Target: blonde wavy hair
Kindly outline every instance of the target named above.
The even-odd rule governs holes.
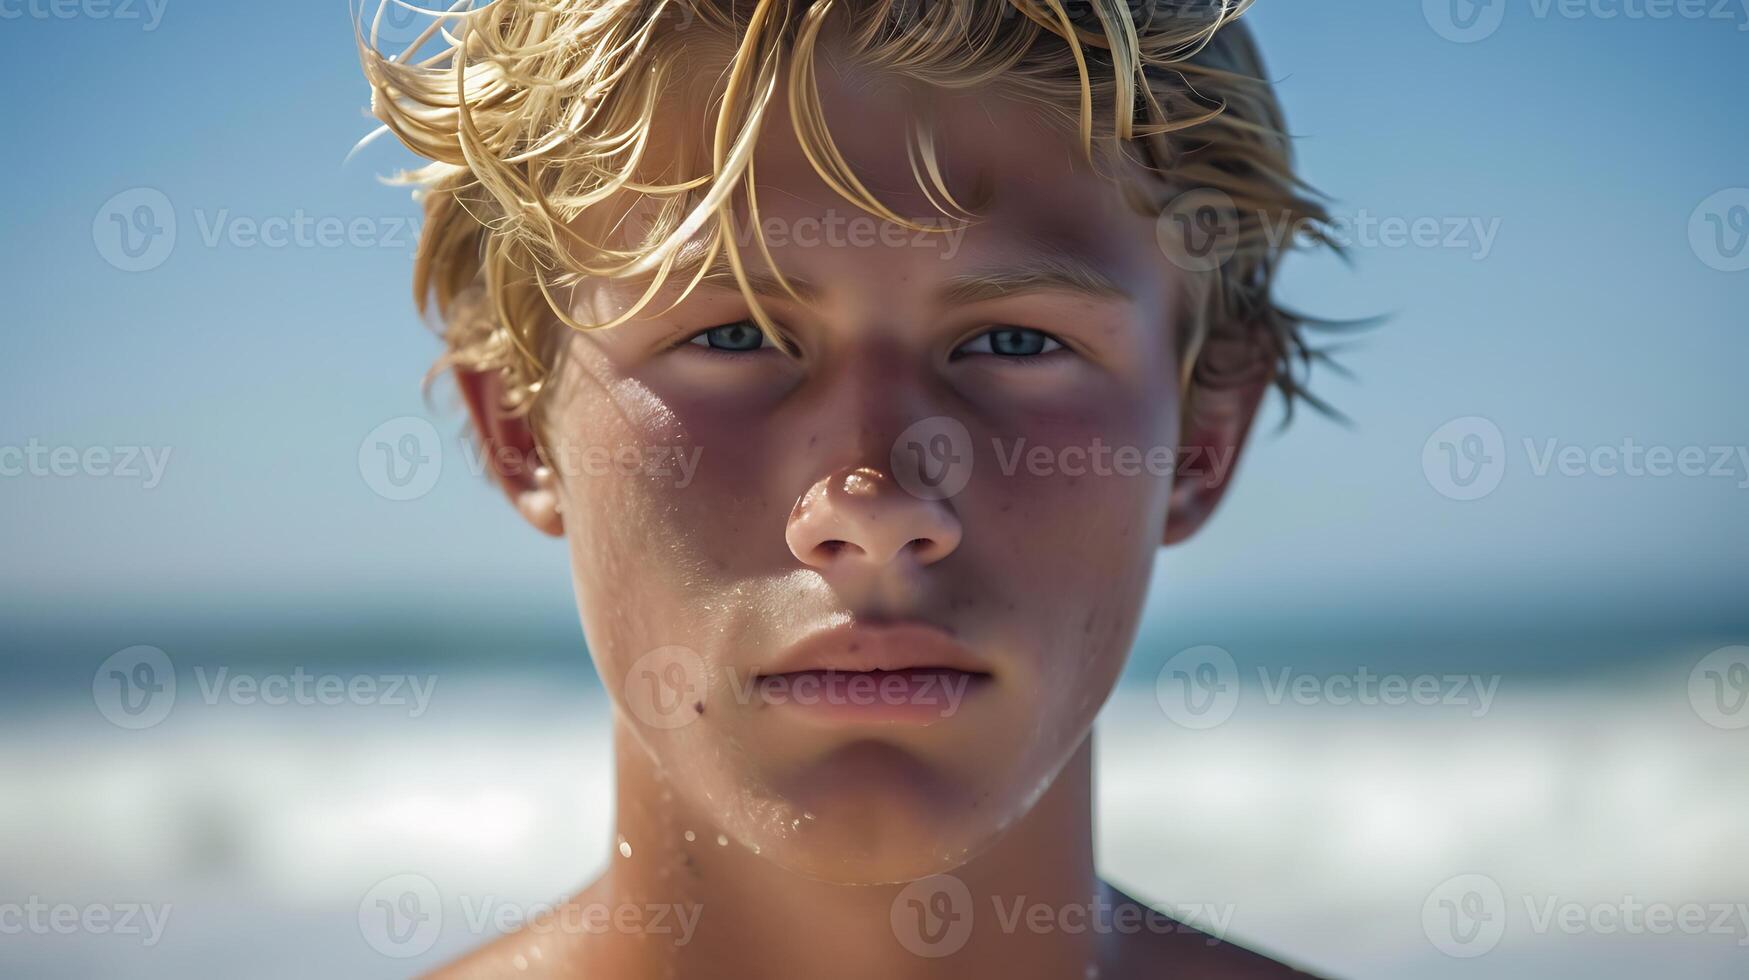
[[[1134,206],[1160,212],[1161,202],[1194,188],[1220,191],[1234,203],[1232,257],[1195,279],[1179,352],[1185,395],[1266,377],[1284,394],[1290,415],[1296,396],[1329,411],[1305,390],[1304,376],[1323,354],[1307,345],[1303,328],[1316,322],[1281,308],[1272,293],[1284,243],[1267,234],[1267,216],[1323,245],[1328,216],[1295,174],[1281,112],[1252,39],[1238,19],[1252,0],[491,0],[459,0],[401,50],[384,49],[382,18],[417,10],[401,0],[382,0],[374,15],[359,11],[359,49],[377,120],[429,164],[398,177],[416,187],[425,212],[412,284],[421,313],[435,305],[447,351],[433,370],[500,371],[508,409],[528,412],[551,385],[562,328],[602,328],[639,314],[671,276],[684,275],[688,292],[721,255],[748,297],[756,323],[779,343],[775,327],[751,293],[735,228],[738,189],[751,229],[760,228],[752,153],[770,104],[782,88],[798,142],[823,181],[857,208],[912,229],[943,230],[898,215],[867,189],[834,143],[815,77],[821,48],[829,44],[874,71],[947,91],[986,87],[1036,106],[1076,138],[1089,162],[1138,162],[1152,186],[1126,186]],[[692,172],[648,174],[652,136],[668,94],[703,75],[712,79],[709,141],[681,159]],[[626,279],[643,285],[642,298],[614,322],[578,323],[560,297],[587,276]],[[928,119],[918,118],[908,146],[919,187],[952,223],[977,220],[945,187]],[[592,234],[579,217],[630,198],[650,219],[629,236],[623,220]],[[758,234],[750,245],[784,283]]]

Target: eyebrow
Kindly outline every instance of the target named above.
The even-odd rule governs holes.
[[[948,305],[961,305],[994,300],[1031,292],[1048,291],[1072,292],[1103,299],[1130,299],[1129,294],[1113,279],[1097,266],[1070,252],[1052,250],[1008,263],[997,264],[946,279],[940,290],[941,299]]]
[[[1131,299],[1128,292],[1095,264],[1070,251],[1052,246],[1012,261],[1003,261],[946,278],[937,291],[937,298],[946,305],[970,305],[1035,292],[1055,291],[1076,293],[1101,299]],[[743,268],[750,290],[758,295],[784,299],[789,295],[776,275],[767,271]],[[701,284],[735,291],[739,288],[725,255],[720,253],[700,280]],[[790,275],[783,278],[804,302],[816,302],[824,291],[808,280]],[[677,268],[676,273],[689,277],[697,272],[696,260],[685,270]]]

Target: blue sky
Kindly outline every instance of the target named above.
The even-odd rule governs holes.
[[[1749,558],[1749,458],[1721,477],[1536,474],[1544,447],[1736,447],[1748,444],[1749,274],[1690,242],[1704,200],[1727,222],[1749,188],[1749,138],[1740,99],[1749,86],[1749,13],[1731,20],[1631,17],[1607,0],[1572,18],[1543,3],[1510,4],[1493,34],[1465,44],[1440,36],[1436,3],[1354,2],[1339,7],[1263,0],[1250,15],[1285,101],[1305,172],[1356,234],[1352,267],[1312,258],[1289,267],[1286,294],[1295,305],[1329,316],[1392,315],[1344,355],[1354,381],[1324,375],[1322,391],[1354,420],[1348,428],[1308,415],[1256,439],[1233,496],[1202,538],[1163,557],[1157,617],[1186,609],[1318,609],[1577,618],[1631,606],[1703,622],[1741,621]],[[299,17],[259,4],[166,3],[126,20],[86,3],[71,20],[29,14],[48,5],[16,2],[0,25],[0,80],[7,86],[6,221],[0,228],[9,317],[0,337],[0,446],[169,447],[162,479],[0,476],[0,590],[19,604],[340,607],[466,594],[495,605],[564,610],[569,592],[561,549],[527,530],[484,484],[453,464],[419,501],[385,501],[359,476],[358,445],[385,419],[428,413],[418,382],[437,345],[411,313],[409,194],[376,181],[405,160],[386,142],[343,160],[370,125],[343,3],[301,4]],[[1423,447],[1442,424],[1478,415],[1497,426],[1508,464],[1497,489],[1479,500],[1450,500],[1424,466]],[[126,273],[106,259],[105,204],[138,187],[162,192],[178,222],[174,248],[155,269]],[[364,231],[274,248],[251,239],[284,224]],[[462,418],[441,386],[428,414],[446,439],[460,433]],[[1440,244],[1391,243],[1390,221],[1440,228]]]

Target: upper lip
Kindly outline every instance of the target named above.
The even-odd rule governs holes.
[[[892,671],[912,669],[946,669],[985,674],[991,673],[988,663],[942,628],[926,622],[912,620],[880,623],[855,623],[815,632],[783,650],[771,665],[758,671],[761,676],[823,670],[853,672]]]

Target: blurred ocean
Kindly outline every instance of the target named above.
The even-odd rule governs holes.
[[[1099,849],[1105,876],[1171,910],[1201,909],[1231,936],[1336,976],[1359,978],[1749,976],[1749,875],[1749,732],[1690,688],[1702,658],[1745,632],[1659,640],[1616,625],[1555,650],[1545,637],[1465,651],[1380,621],[1346,624],[1346,642],[1233,623],[1195,635],[1150,627],[1098,728]],[[0,937],[0,974],[9,977],[383,977],[423,970],[489,938],[478,909],[550,902],[587,881],[610,853],[609,707],[573,625],[549,616],[550,629],[505,633],[505,617],[472,622],[457,614],[283,622],[270,629],[241,611],[194,621],[165,612],[85,617],[50,648],[17,609],[6,618],[0,731],[0,876],[14,900],[120,909],[136,904],[166,916],[155,942],[144,930],[22,930]],[[413,873],[436,886],[439,931],[408,958],[386,956],[367,916],[384,880]],[[163,719],[135,731],[99,665],[136,643],[163,649],[177,683]],[[316,678],[403,678],[405,688],[367,703],[262,703],[233,682],[293,675]],[[1172,680],[1180,649],[1214,641],[1233,658],[1212,715],[1186,715]],[[1375,694],[1391,676],[1424,696],[1401,704],[1358,703],[1369,676]],[[1628,928],[1635,910],[1657,908],[1700,925]],[[1478,915],[1473,927],[1454,928],[1449,901]]]

